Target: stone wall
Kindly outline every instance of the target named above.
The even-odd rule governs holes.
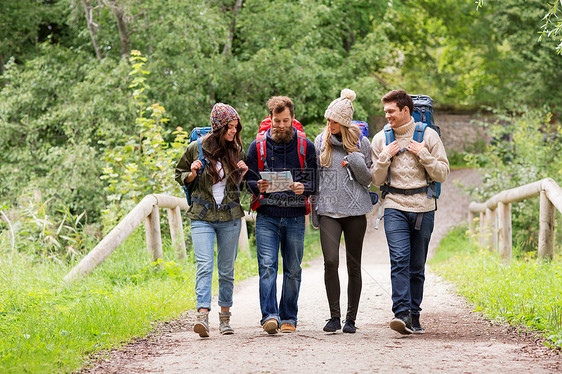
[[[471,148],[475,143],[483,141],[489,142],[489,138],[486,133],[484,128],[478,124],[484,119],[474,114],[456,114],[440,113],[434,115],[435,123],[440,127],[442,140],[447,151],[463,151]],[[381,130],[387,122],[383,116],[378,116],[374,118],[374,129],[372,123],[370,129],[372,135]]]

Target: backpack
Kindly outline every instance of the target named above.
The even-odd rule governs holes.
[[[433,99],[426,95],[410,95],[413,101],[414,105],[414,109],[412,115],[416,123],[418,122],[425,123],[437,132],[439,136],[441,136],[440,129],[434,122],[433,115]]]
[[[202,163],[202,167],[197,172],[197,177],[198,179],[206,165],[206,160],[203,154],[201,140],[206,134],[212,131],[212,127],[195,127],[191,132],[189,137],[190,143],[197,140],[199,152],[199,156],[198,158]],[[190,207],[192,204],[192,193],[195,187],[195,179],[188,186],[182,185],[183,189],[186,195],[187,202]]]
[[[426,128],[429,127],[433,129],[441,136],[440,130],[438,126],[433,123],[433,99],[426,95],[411,95],[414,105],[414,109],[412,116],[416,122],[416,126],[414,131],[413,140],[422,143]],[[441,182],[430,181],[427,172],[425,172],[426,179],[428,186],[410,190],[402,190],[391,187],[390,168],[388,174],[387,183],[381,186],[382,198],[384,198],[388,192],[405,194],[409,195],[423,192],[427,192],[427,197],[438,199],[441,192]],[[395,140],[394,132],[388,123],[384,128],[385,140],[386,146]]]
[[[357,121],[353,120],[355,121],[351,121],[351,123],[357,125],[361,131],[361,137],[359,138],[365,137],[369,138],[369,126],[367,122],[361,121]]]
[[[258,154],[258,171],[263,171],[267,167],[266,154],[267,150],[266,143],[266,134],[268,129],[271,128],[272,122],[269,116],[262,121],[259,127],[259,131],[256,136],[256,147]],[[306,162],[307,139],[301,123],[294,118],[293,125],[297,131],[297,135],[299,159],[301,167],[301,171],[307,167]],[[255,211],[260,206],[260,202],[264,199],[262,193],[258,196],[252,194],[251,204],[250,208]],[[306,200],[306,214],[310,214],[310,204],[307,197]]]

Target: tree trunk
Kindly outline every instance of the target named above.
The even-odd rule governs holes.
[[[84,9],[87,25],[90,35],[97,59],[100,60],[102,59],[102,55],[98,45],[96,37],[97,33],[96,25],[93,21],[93,7],[89,3],[91,2],[88,0],[83,0],[82,3]]]
[[[4,59],[2,54],[0,54],[0,75],[2,75],[3,74],[5,69],[4,68]]]
[[[223,54],[226,55],[230,53],[231,51],[234,39],[234,35],[236,23],[236,17],[238,12],[242,6],[244,2],[244,0],[236,0],[232,12],[232,21],[229,30],[229,37],[225,45],[223,50]]]
[[[130,35],[128,30],[128,26],[124,18],[124,12],[122,8],[115,7],[113,10],[116,20],[117,26],[119,31],[121,44],[121,54],[122,58],[128,58],[130,51]]]
[[[115,18],[120,37],[121,53],[121,58],[128,58],[130,53],[130,33],[129,31],[124,8],[120,3],[119,5],[119,0],[103,0],[104,4],[109,7]]]

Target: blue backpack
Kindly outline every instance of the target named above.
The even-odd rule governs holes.
[[[196,127],[191,131],[190,136],[190,142],[197,141],[198,145],[199,153],[199,159],[202,163],[203,166],[197,172],[197,178],[199,178],[202,172],[206,165],[206,160],[203,154],[201,140],[206,134],[212,131],[212,127]],[[186,195],[187,202],[190,207],[192,203],[192,193],[196,185],[193,180],[188,186],[183,185],[183,189]]]
[[[353,120],[355,121],[351,121],[351,123],[357,125],[361,131],[361,138],[364,137],[370,138],[369,137],[369,126],[367,122],[361,121],[357,121]]]
[[[413,140],[422,143],[426,128],[429,127],[433,129],[441,136],[440,130],[438,126],[434,124],[433,117],[433,99],[426,95],[411,95],[414,105],[414,109],[412,116],[416,124]],[[429,186],[408,190],[403,190],[394,188],[390,186],[391,180],[389,168],[388,174],[387,183],[381,186],[382,198],[384,198],[388,192],[405,194],[409,195],[423,192],[427,192],[427,197],[438,199],[441,192],[441,182],[430,181],[427,172],[425,172],[426,180]],[[395,140],[394,132],[388,123],[384,128],[385,140],[386,146]],[[406,150],[401,150],[397,155],[401,153]]]
[[[412,115],[416,123],[420,122],[426,124],[437,132],[439,136],[441,136],[440,129],[434,122],[433,115],[433,99],[426,95],[410,95],[413,101],[414,105],[414,109]],[[421,135],[423,140],[423,133],[422,135]]]

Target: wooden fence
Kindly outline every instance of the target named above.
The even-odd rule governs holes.
[[[553,255],[554,241],[555,208],[562,213],[562,190],[552,178],[546,178],[533,183],[500,192],[483,203],[472,202],[469,206],[469,223],[471,230],[475,229],[475,219],[478,214],[480,219],[479,235],[480,245],[483,247],[497,250],[502,258],[508,259],[512,257],[511,203],[540,196],[540,211],[538,253],[539,257],[552,259]]]
[[[166,209],[170,226],[171,241],[179,260],[186,258],[186,249],[181,214],[181,210],[187,210],[188,206],[185,198],[181,198],[160,194],[153,194],[145,197],[101,242],[64,277],[65,282],[71,281],[90,273],[100,264],[136,229],[144,222],[145,226],[147,249],[154,262],[162,258],[162,243],[160,225],[160,209]],[[249,251],[249,245],[246,221],[255,219],[252,215],[248,215],[241,220],[242,224],[239,242],[239,251]]]

